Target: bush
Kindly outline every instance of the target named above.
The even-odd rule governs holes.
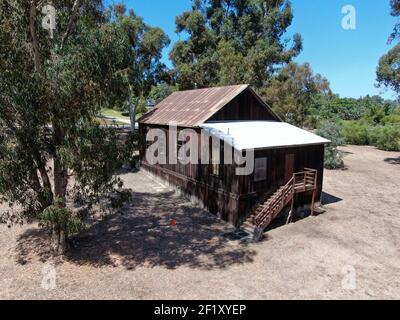
[[[396,124],[397,125],[389,125],[376,127],[371,130],[370,135],[370,139],[372,144],[378,148],[383,150],[390,151],[400,151],[400,125]]]
[[[400,114],[392,114],[388,116],[387,116],[382,119],[382,124],[387,125],[393,124],[397,124],[400,125]]]
[[[325,153],[324,167],[327,169],[332,170],[343,169],[344,167],[344,163],[342,154],[338,151],[336,147],[334,147],[330,146],[326,148]]]
[[[320,124],[320,125],[317,131],[317,134],[322,137],[331,141],[331,146],[336,147],[344,144],[344,141],[342,135],[342,127],[340,123],[338,122],[325,121]]]
[[[316,129],[318,126],[319,120],[318,116],[312,115],[310,115],[305,118],[304,125],[305,128]]]
[[[369,126],[366,124],[362,122],[358,121],[359,122],[353,121],[346,121],[343,125],[343,131],[342,131],[344,139],[347,144],[358,145],[368,145],[369,143]]]
[[[74,235],[86,229],[87,227],[81,220],[79,216],[68,209],[60,206],[58,204],[47,207],[39,216],[39,221],[41,226],[44,226],[51,230],[55,229],[64,231],[68,235]]]
[[[324,164],[325,168],[331,170],[340,169],[344,168],[344,163],[342,155],[336,147],[343,144],[343,140],[341,132],[343,127],[337,122],[332,122],[326,121],[321,124],[319,129],[317,130],[317,134],[331,141],[331,146],[326,147]]]

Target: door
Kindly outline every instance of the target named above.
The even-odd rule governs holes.
[[[293,177],[295,165],[295,154],[293,153],[288,153],[290,154],[286,154],[285,169],[285,183],[289,182],[292,177]]]

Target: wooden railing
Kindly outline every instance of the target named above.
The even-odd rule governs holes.
[[[293,211],[294,197],[295,193],[300,193],[308,191],[313,191],[312,210],[312,215],[314,211],[315,194],[317,187],[317,182],[318,174],[317,170],[306,168],[304,172],[295,173],[290,181],[284,186],[279,189],[273,196],[268,199],[262,207],[262,209],[259,214],[255,217],[254,221],[257,229],[260,230],[260,229],[264,230],[291,201],[292,203],[292,207],[291,211]]]

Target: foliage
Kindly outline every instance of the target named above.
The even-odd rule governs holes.
[[[398,112],[399,108],[398,103],[390,100],[385,100],[378,96],[366,96],[358,99],[350,98],[341,98],[337,95],[331,94],[326,95],[319,95],[315,96],[309,106],[308,111],[309,116],[316,118],[316,122],[333,119],[347,121],[355,121],[362,120],[374,124],[379,124],[383,122],[386,117],[390,117]]]
[[[388,115],[384,117],[381,121],[382,124],[385,125],[391,124],[395,124],[399,125],[400,123],[400,113],[394,113],[389,115]]]
[[[314,116],[321,120],[328,119],[355,120],[360,120],[365,112],[365,104],[356,99],[350,98],[341,98],[337,95],[333,94],[325,95],[319,95],[315,96],[309,107],[309,113]]]
[[[380,59],[379,64],[377,70],[377,80],[380,85],[385,87],[393,89],[395,92],[400,93],[400,43],[393,48],[385,55]]]
[[[192,9],[179,15],[176,19],[177,32],[187,34],[188,38],[175,44],[170,56],[174,66],[174,75],[180,89],[188,89],[230,84],[247,83],[258,89],[266,85],[275,73],[276,67],[289,62],[300,53],[302,46],[301,36],[297,34],[293,37],[292,45],[288,46],[289,40],[282,37],[293,20],[292,6],[288,0],[269,0],[265,1],[253,0],[222,1],[218,0],[193,0]]]
[[[333,170],[340,169],[344,168],[344,164],[343,157],[339,150],[336,148],[344,143],[341,133],[341,125],[336,122],[332,122],[326,121],[322,123],[317,131],[317,134],[331,141],[331,144],[325,148],[325,154],[324,165],[326,169]]]
[[[392,88],[395,92],[400,93],[400,78],[399,74],[400,56],[400,44],[398,44],[388,52],[388,53],[381,57],[377,70],[377,79],[378,85],[387,88]],[[391,15],[394,17],[400,17],[400,0],[390,0],[391,8]],[[395,26],[393,31],[389,38],[388,42],[391,43],[396,39],[398,40],[400,36],[400,22],[398,21]]]
[[[170,44],[170,38],[165,34],[163,30],[159,28],[152,27],[144,23],[143,18],[136,16],[132,10],[129,11],[129,15],[125,15],[126,12],[125,5],[119,4],[119,11],[116,23],[121,28],[124,35],[128,37],[130,48],[130,53],[132,58],[129,70],[129,82],[133,90],[134,96],[147,96],[153,86],[160,82],[169,80],[169,75],[165,65],[161,61],[163,49]]]
[[[98,125],[96,118],[104,106],[123,104],[129,93],[129,84],[133,84],[137,90],[146,90],[155,79],[145,71],[157,66],[157,53],[165,43],[165,38],[160,31],[144,25],[142,19],[132,15],[119,15],[117,19],[110,20],[110,14],[102,8],[101,1],[92,0],[80,1],[52,1],[57,11],[57,28],[54,39],[50,39],[48,32],[41,27],[41,15],[42,3],[37,1],[24,2],[12,0],[0,1],[0,115],[0,201],[8,203],[11,209],[1,217],[1,221],[11,223],[47,217],[47,221],[58,223],[58,219],[50,220],[50,213],[57,213],[57,218],[71,213],[66,209],[71,200],[77,200],[83,210],[89,210],[106,195],[115,192],[120,193],[121,181],[113,175],[126,160],[128,153],[132,154],[127,145],[121,143],[116,130]],[[62,232],[67,239],[69,230],[63,230],[66,224],[53,226],[53,232]],[[59,236],[61,251],[66,242]]]
[[[329,170],[335,170],[342,169],[345,167],[343,157],[341,153],[336,148],[329,146],[325,149],[324,167]]]
[[[365,122],[357,121],[345,121],[343,124],[343,135],[345,140],[347,144],[358,145],[368,145],[369,143],[369,126]]]
[[[317,134],[322,137],[331,141],[331,146],[332,146],[336,147],[344,144],[345,142],[342,135],[342,126],[339,122],[325,121],[321,123],[317,131]]]
[[[163,100],[173,93],[173,92],[177,91],[177,88],[168,84],[164,82],[154,86],[153,86],[148,96],[149,99],[153,100],[157,103]]]
[[[358,99],[348,98],[341,98],[337,95],[317,95],[313,100],[308,110],[309,115],[307,119],[311,119],[308,123],[312,121],[315,126],[320,126],[320,124],[328,120],[342,123],[341,135],[343,136],[345,143],[357,145],[372,145],[385,150],[396,150],[397,146],[396,135],[396,128],[400,127],[400,108],[397,101],[385,100],[378,96],[366,96]]]
[[[299,65],[293,62],[284,67],[280,72],[271,82],[267,87],[261,90],[262,95],[268,104],[286,121],[295,125],[304,126],[308,112],[308,108],[314,96],[318,94],[326,94],[330,93],[329,82],[319,74],[314,75],[309,64]]]
[[[399,124],[395,125],[378,126],[372,129],[370,135],[370,139],[373,145],[383,150],[390,151],[400,151],[400,125]]]
[[[52,230],[66,231],[70,235],[77,234],[86,229],[87,227],[82,221],[80,217],[70,209],[57,205],[53,205],[46,208],[43,212],[39,214],[38,219],[41,225],[46,227],[47,229]]]
[[[400,17],[400,0],[390,0],[391,8],[391,15],[394,17]],[[391,42],[395,39],[398,39],[400,35],[400,22],[397,22],[391,35],[389,39],[389,42]]]
[[[137,105],[137,115],[145,112],[147,107],[146,98],[154,86],[161,82],[170,81],[170,77],[168,69],[161,61],[163,49],[171,43],[169,38],[162,29],[152,27],[146,24],[141,17],[136,16],[133,10],[130,10],[128,15],[126,15],[126,8],[125,4],[120,3],[114,5],[114,14],[113,21],[117,23],[122,29],[124,34],[129,37],[130,48],[132,60],[129,67],[129,72],[123,72],[128,70],[121,70],[128,80],[130,85],[132,99]],[[119,103],[109,105],[108,107],[121,111],[129,113],[129,108],[127,103]],[[127,100],[128,97],[126,93],[123,97]]]

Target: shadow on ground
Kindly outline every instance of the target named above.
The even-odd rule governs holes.
[[[321,204],[324,205],[328,205],[336,203],[343,201],[343,199],[337,197],[325,192],[323,192],[322,195]]]
[[[133,203],[124,210],[125,214],[110,216],[106,219],[92,224],[89,230],[73,240],[74,245],[64,259],[78,265],[88,265],[97,267],[108,266],[123,266],[128,269],[133,269],[140,266],[148,266],[153,267],[160,266],[172,269],[182,266],[206,269],[225,268],[235,264],[243,264],[251,262],[256,253],[245,244],[237,243],[232,244],[222,235],[228,229],[226,225],[208,213],[192,206],[183,199],[170,192],[166,193],[133,193]],[[21,264],[25,264],[38,257],[43,261],[49,258],[47,234],[37,229],[30,229],[18,238],[17,261]]]
[[[287,209],[284,214],[282,214],[274,220],[266,230],[266,232],[285,226],[287,223],[289,210]],[[343,199],[337,197],[325,192],[322,193],[321,203],[323,206],[336,203],[343,201]],[[308,209],[294,215],[292,219],[291,223],[295,223],[311,216],[311,211],[312,210]],[[324,214],[327,210],[320,208],[316,208],[315,213],[314,211],[314,216],[319,216],[320,214]]]
[[[395,165],[400,165],[400,157],[396,158],[388,158],[384,159],[384,161],[390,164]]]

